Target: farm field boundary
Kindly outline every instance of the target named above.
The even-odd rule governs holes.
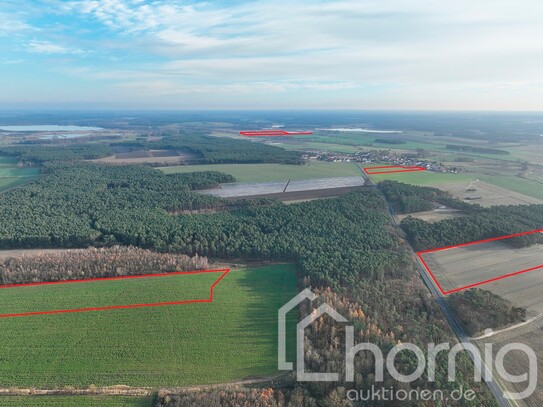
[[[504,236],[460,244],[417,252],[417,256],[432,279],[443,295],[447,295],[456,292],[483,285],[525,273],[540,269],[543,269],[543,263],[530,267],[497,276],[492,278],[486,279],[473,283],[446,290],[442,286],[439,282],[435,274],[431,269],[424,257],[424,255],[460,248],[473,246],[485,243],[502,241],[508,239],[541,233],[543,233],[543,229],[538,229],[530,231],[512,234]]]
[[[0,289],[5,289],[21,287],[49,286],[54,285],[92,283],[102,281],[127,280],[136,279],[159,278],[180,275],[193,275],[207,273],[216,273],[221,275],[210,286],[208,298],[184,300],[144,303],[116,305],[111,305],[96,307],[34,311],[15,313],[1,313],[0,318],[8,318],[29,316],[58,314],[69,313],[75,313],[121,309],[126,309],[188,304],[193,303],[209,303],[213,302],[213,293],[216,286],[230,271],[230,269],[219,269],[215,270],[205,270],[185,271],[127,276],[123,276],[99,278],[74,280],[66,280],[50,282],[41,282],[20,284],[0,285]]]
[[[394,173],[409,172],[426,171],[426,168],[418,166],[412,166],[392,165],[387,166],[382,166],[364,167],[364,172],[369,175],[386,174]]]

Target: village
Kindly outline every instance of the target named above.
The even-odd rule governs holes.
[[[423,150],[416,153],[408,154],[398,154],[394,153],[389,150],[370,150],[368,151],[361,151],[353,153],[321,152],[315,151],[304,154],[304,159],[315,159],[320,161],[333,162],[377,163],[390,165],[417,166],[423,167],[430,171],[442,173],[457,173],[461,171],[456,167],[448,167],[439,162],[423,159],[428,153]]]

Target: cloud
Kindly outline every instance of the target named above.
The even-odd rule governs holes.
[[[507,98],[519,89],[535,94],[524,100],[536,100],[535,91],[540,88],[540,69],[543,61],[543,1],[529,0],[521,7],[513,0],[495,0],[440,2],[433,0],[411,0],[405,3],[394,0],[336,0],[271,0],[204,2],[185,0],[40,0],[34,12],[43,14],[49,22],[40,26],[40,37],[26,38],[22,43],[25,49],[36,54],[71,54],[70,60],[53,67],[82,81],[92,81],[105,89],[110,86],[125,92],[113,92],[120,98],[129,95],[155,95],[157,100],[166,95],[174,97],[192,93],[202,95],[248,95],[264,100],[269,93],[286,98],[296,93],[295,102],[326,104],[332,94],[344,100],[342,107],[375,98],[375,103],[404,104],[407,109],[416,103],[434,105],[437,93],[446,101],[449,95],[475,103]],[[11,30],[29,30],[29,25],[19,18]],[[70,25],[87,34],[73,36]],[[76,58],[93,51],[93,60]]]
[[[14,14],[2,12],[0,10],[0,37],[6,37],[11,35],[29,31],[33,31],[33,27],[28,24],[24,21],[20,19]]]
[[[46,41],[29,41],[26,46],[27,51],[40,54],[81,54],[84,52],[78,49],[70,48],[61,45]]]

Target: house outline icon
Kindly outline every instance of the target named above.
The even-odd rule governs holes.
[[[328,304],[324,303],[313,312],[300,321],[296,327],[296,347],[297,351],[296,362],[296,372],[298,381],[339,381],[339,373],[309,373],[305,372],[304,348],[305,328],[311,324],[323,315],[326,314],[337,322],[346,323],[349,321]],[[279,370],[292,370],[293,366],[292,362],[286,362],[286,314],[304,300],[314,301],[318,296],[308,289],[305,289],[278,310],[278,366]]]

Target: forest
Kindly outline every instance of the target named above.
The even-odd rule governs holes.
[[[20,163],[25,166],[38,165],[45,162],[64,161],[70,162],[83,160],[98,159],[114,154],[110,147],[104,144],[72,144],[64,146],[25,145],[4,147],[0,148],[0,156],[13,156],[18,157]]]
[[[46,253],[29,256],[22,255],[5,259],[0,261],[0,285],[33,283],[34,282],[72,280],[124,276],[207,269],[209,264],[205,257],[180,255],[154,252],[149,250],[128,246],[114,246],[105,248],[94,248]]]
[[[240,140],[227,137],[218,137],[208,136],[204,134],[193,133],[189,135],[163,135],[161,140],[152,142],[143,141],[129,142],[121,142],[111,143],[112,147],[122,146],[125,147],[130,147],[134,150],[174,150],[185,151],[193,153],[196,158],[192,159],[191,163],[209,164],[224,163],[270,163],[303,164],[302,154],[296,151],[289,151],[282,148],[258,142],[247,140]]]
[[[482,147],[478,147],[462,145],[453,145],[449,144],[445,146],[447,149],[456,151],[467,152],[486,154],[504,155],[508,155],[510,153],[507,151],[498,149]]]
[[[531,231],[543,228],[543,205],[510,205],[508,206],[495,206],[487,208],[481,208],[474,212],[462,217],[447,219],[433,223],[429,223],[409,216],[401,221],[401,227],[406,233],[407,238],[416,250],[425,250],[480,240],[490,238]],[[503,240],[503,242],[517,248],[524,247],[543,242],[543,237],[540,233],[532,234]]]
[[[224,205],[223,201],[212,196],[198,194],[192,191],[190,185],[200,188],[214,186],[221,182],[228,182],[232,180],[231,176],[214,172],[205,172],[193,174],[176,174],[166,175],[161,172],[145,166],[119,166],[97,165],[89,163],[50,163],[43,168],[44,174],[40,179],[24,186],[4,193],[0,202],[0,248],[6,249],[11,248],[85,247],[96,243],[107,244],[116,242],[115,236],[104,235],[100,230],[100,222],[118,216],[134,219],[138,218],[140,223],[135,232],[138,236],[145,236],[144,230],[152,219],[161,216],[172,222],[168,213],[186,209],[214,208]],[[165,229],[156,232],[161,236],[169,231]]]
[[[398,213],[412,213],[430,210],[434,208],[434,202],[462,211],[465,216],[430,223],[410,216],[402,220],[400,225],[414,249],[418,251],[453,245],[490,238],[531,231],[543,228],[543,205],[519,205],[495,206],[484,208],[476,204],[471,204],[463,202],[454,198],[448,193],[432,187],[410,185],[394,181],[383,181],[378,184],[378,188],[382,191],[386,199]],[[542,234],[532,234],[504,240],[504,242],[515,247],[524,247],[537,243],[543,242]]]
[[[455,316],[464,328],[468,335],[473,336],[480,334],[486,329],[490,327],[497,328],[524,321],[526,318],[527,312],[525,308],[512,306],[511,302],[487,290],[471,289],[470,290],[454,293],[446,298]]]
[[[410,261],[396,251],[398,243],[385,229],[389,221],[383,201],[377,191],[366,191],[346,196],[340,199],[316,201],[295,205],[284,205],[279,202],[238,202],[232,204],[212,196],[197,194],[192,190],[232,181],[232,176],[211,172],[167,175],[146,166],[114,166],[80,163],[76,165],[54,163],[44,167],[45,175],[39,180],[4,194],[0,206],[0,247],[4,249],[24,248],[73,247],[122,244],[173,252],[225,258],[269,259],[297,261],[302,270],[323,283],[335,284],[340,280],[356,280],[362,268],[368,278],[383,278],[385,273],[392,273]],[[183,210],[223,208],[235,204],[232,210],[208,215],[173,215]],[[349,241],[358,241],[358,245],[350,245]]]
[[[479,205],[465,203],[452,197],[449,193],[436,188],[412,185],[399,182],[386,180],[378,183],[378,187],[384,195],[386,199],[392,206],[397,213],[406,214],[426,211],[434,209],[434,203],[436,203],[467,212],[477,211],[480,207]]]
[[[196,133],[181,135],[163,135],[161,140],[152,142],[145,141],[100,143],[74,143],[66,145],[51,145],[47,144],[7,146],[0,148],[0,155],[18,157],[21,164],[27,166],[40,165],[47,162],[71,162],[103,158],[114,154],[112,147],[128,147],[134,150],[179,150],[193,153],[195,157],[190,163],[210,164],[217,163],[269,163],[302,164],[303,160],[301,153],[262,143],[245,140],[239,140],[226,137],[214,137]]]
[[[225,259],[291,261],[298,265],[301,285],[312,288],[324,300],[349,319],[355,328],[357,342],[368,341],[388,350],[399,341],[420,344],[446,342],[452,335],[437,304],[423,284],[405,246],[392,227],[385,202],[380,192],[369,188],[336,198],[286,205],[278,201],[242,202],[233,207],[221,199],[197,194],[193,188],[213,185],[227,178],[224,174],[210,173],[166,175],[147,166],[111,166],[86,163],[50,163],[44,166],[44,175],[41,179],[5,193],[0,203],[0,248],[89,247],[133,246],[161,253],[180,254]],[[335,406],[343,386],[367,389],[373,382],[373,367],[370,355],[362,354],[355,359],[357,375],[354,383],[289,383],[284,396],[298,406]],[[308,367],[315,371],[330,370],[344,372],[343,328],[322,321],[310,329],[307,337]],[[491,396],[481,385],[469,382],[470,362],[467,356],[461,358],[458,381],[452,384],[443,379],[446,372],[438,371],[439,386],[451,389],[463,385],[479,390],[477,402],[492,405]],[[433,388],[436,384],[420,380],[409,385],[398,383],[387,377],[384,386]],[[193,215],[177,214],[180,209],[222,209],[217,213]],[[237,394],[210,394],[201,395],[202,400],[237,399]],[[399,359],[399,370],[406,372],[412,369],[413,361],[407,356]],[[185,405],[193,400],[191,396],[183,402],[175,396],[165,396],[164,400]],[[60,258],[50,258],[39,270],[45,271]],[[238,400],[255,400],[260,394],[248,393]],[[93,273],[109,273],[96,266]],[[303,312],[313,311],[309,306]]]

